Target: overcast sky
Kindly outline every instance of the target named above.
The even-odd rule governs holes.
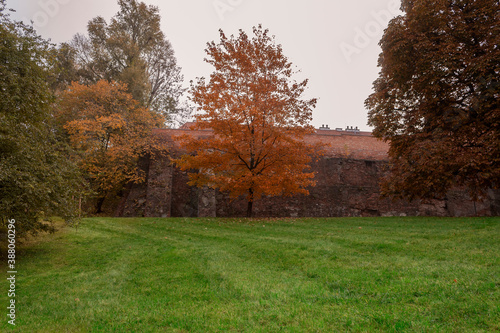
[[[380,50],[378,43],[389,20],[399,14],[400,0],[302,0],[142,0],[148,4],[158,6],[162,19],[162,30],[172,44],[179,64],[182,68],[186,86],[197,77],[208,77],[212,68],[203,61],[205,54],[204,50],[208,41],[219,40],[218,30],[222,28],[227,35],[238,34],[238,28],[251,34],[251,27],[262,23],[283,47],[284,53],[301,72],[297,79],[309,78],[308,98],[315,97],[319,100],[313,115],[313,125],[329,124],[330,128],[356,126],[363,130],[371,130],[367,123],[367,111],[364,107],[364,101],[371,92],[373,83],[378,74],[377,60]],[[12,17],[16,19],[32,20],[39,34],[55,43],[67,42],[77,33],[86,33],[86,25],[92,17],[101,16],[108,21],[119,9],[117,0],[7,0],[7,6],[16,10]]]

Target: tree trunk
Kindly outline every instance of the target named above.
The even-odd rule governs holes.
[[[252,217],[252,213],[254,197],[254,193],[253,188],[250,188],[249,191],[248,201],[247,210],[247,217],[250,218]]]
[[[250,218],[252,217],[252,213],[253,201],[248,201],[247,210],[247,217]]]
[[[102,208],[105,198],[105,196],[99,198],[96,205],[96,209],[95,214],[103,213],[102,212]]]

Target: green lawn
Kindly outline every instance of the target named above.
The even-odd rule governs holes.
[[[90,218],[83,221],[78,230],[68,228],[20,250],[17,255],[16,330],[22,332],[278,332],[500,332],[500,218],[365,218],[268,220],[224,219],[163,219],[155,218],[131,219]],[[3,310],[0,332],[13,331],[6,318],[7,284],[4,277],[0,301]]]

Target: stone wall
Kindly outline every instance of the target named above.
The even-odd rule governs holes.
[[[416,216],[420,215],[439,216],[479,216],[500,215],[500,191],[490,190],[483,202],[475,203],[470,200],[464,191],[457,189],[449,192],[445,200],[436,200],[428,202],[412,201],[394,201],[380,198],[379,181],[384,174],[387,163],[387,145],[373,137],[368,133],[339,133],[335,131],[320,131],[315,135],[309,136],[306,140],[310,142],[320,141],[330,144],[325,156],[311,164],[312,170],[316,172],[317,185],[308,189],[311,194],[286,197],[263,198],[254,203],[254,216],[259,217],[329,217],[352,216]],[[169,157],[149,157],[141,160],[140,167],[148,175],[145,183],[131,186],[117,214],[121,216],[197,217],[230,217],[245,216],[247,204],[244,197],[232,200],[224,193],[206,188],[199,189],[187,185],[188,179],[187,173],[172,166]],[[183,153],[176,147],[174,136],[182,134],[201,136],[210,135],[205,131],[162,130],[155,133],[172,146],[171,153],[175,157]]]

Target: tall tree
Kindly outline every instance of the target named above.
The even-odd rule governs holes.
[[[405,14],[391,21],[380,43],[382,50],[379,60],[380,76],[374,83],[374,93],[365,101],[369,112],[369,123],[375,127],[374,134],[390,143],[389,154],[392,172],[383,185],[383,191],[386,195],[409,198],[418,197],[426,198],[443,197],[451,187],[460,186],[467,188],[475,201],[489,188],[498,188],[500,181],[500,3],[496,0],[404,0],[401,7]]]
[[[87,84],[93,84],[103,79],[110,81],[114,80],[123,82],[128,85],[127,91],[144,106],[168,116],[172,117],[183,111],[179,99],[184,91],[182,87],[183,77],[177,64],[172,46],[160,28],[160,16],[158,8],[135,0],[119,0],[120,11],[112,18],[109,24],[100,16],[93,19],[88,23],[88,37],[79,34],[75,36],[70,44],[76,53],[76,62],[80,75],[80,83]]]
[[[61,43],[59,47],[51,49],[51,58],[52,58],[49,78],[48,79],[49,84],[53,92],[57,94],[66,89],[73,81],[78,82],[85,73],[83,70],[79,69],[76,63],[76,51],[67,43]]]
[[[53,216],[63,216],[70,219],[75,217],[77,206],[72,198],[78,195],[79,177],[76,166],[66,158],[68,147],[61,143],[56,135],[55,126],[51,112],[52,95],[47,82],[51,45],[37,35],[33,28],[10,19],[4,0],[0,0],[0,184],[0,226],[6,226],[8,219],[16,219],[16,231],[18,235],[35,234],[41,230],[50,230],[50,224],[44,223]]]
[[[200,172],[190,174],[190,185],[207,186],[229,192],[232,198],[245,195],[248,202],[247,215],[252,216],[253,202],[263,196],[292,195],[296,193],[308,194],[306,187],[314,185],[314,173],[306,172],[316,147],[308,146],[303,140],[304,136],[313,132],[313,127],[309,125],[317,99],[303,100],[301,96],[306,88],[307,80],[298,83],[292,79],[293,72],[292,65],[284,55],[281,46],[276,44],[274,39],[260,26],[253,29],[254,36],[250,39],[246,33],[240,30],[239,36],[227,38],[221,29],[220,33],[221,43],[210,42],[206,51],[209,57],[205,60],[215,68],[207,84],[202,77],[191,89],[192,99],[203,113],[196,116],[195,129],[211,129],[213,135],[207,138],[198,138],[190,136],[183,136],[180,142],[188,151],[195,154],[185,155],[175,161],[184,170],[196,169]]]
[[[96,195],[96,213],[101,213],[103,204],[108,196],[119,192],[128,182],[140,182],[144,180],[144,174],[140,173],[137,164],[139,157],[153,150],[161,150],[161,146],[157,145],[151,135],[152,128],[160,127],[164,120],[161,116],[139,105],[126,90],[126,85],[119,83],[102,80],[94,85],[86,86],[74,82],[66,91],[61,94],[58,106],[59,112],[56,116],[59,122],[64,126],[73,147],[78,153],[75,157]]]

